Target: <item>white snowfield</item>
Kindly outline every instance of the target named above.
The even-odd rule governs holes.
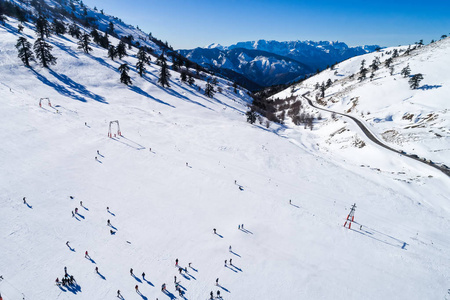
[[[243,114],[249,100],[241,90],[239,98],[221,79],[218,84],[225,90],[211,98],[179,81],[179,74],[172,71],[171,88],[165,89],[156,84],[159,68],[153,64],[143,79],[131,70],[133,85],[128,87],[120,83],[117,69],[121,61],[111,61],[104,50],[97,47],[88,55],[77,49],[76,41],[69,36],[50,38],[58,64],[46,70],[32,63],[32,68],[26,68],[16,56],[17,22],[9,19],[6,26],[0,26],[0,274],[0,292],[3,299],[115,299],[119,289],[124,299],[182,299],[175,290],[174,275],[179,281],[186,299],[209,299],[210,291],[229,299],[450,299],[450,229],[449,178],[440,172],[416,161],[391,153],[368,142],[365,148],[331,148],[335,155],[315,145],[322,142],[321,131],[273,126],[269,129],[247,123]],[[74,287],[57,287],[54,279],[64,276],[64,266],[77,282]],[[119,120],[123,136],[107,137],[109,121]],[[342,227],[353,203],[357,206],[351,229]],[[24,34],[31,42],[35,36],[30,24],[26,24]],[[183,268],[192,262],[187,274],[180,274],[175,265],[176,258]],[[361,167],[354,161],[358,159],[383,171]],[[123,60],[134,66],[135,49]],[[52,105],[39,107],[39,98],[49,98]],[[231,259],[233,266],[224,266],[225,261]],[[168,294],[160,292],[165,282]],[[205,83],[197,79],[196,83],[204,88]],[[72,218],[75,207],[79,213]],[[322,123],[330,122],[327,115]]]

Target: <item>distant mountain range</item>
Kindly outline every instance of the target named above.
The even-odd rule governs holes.
[[[285,84],[297,80],[306,75],[310,75],[333,64],[355,56],[372,52],[380,47],[376,45],[351,47],[342,42],[318,41],[288,41],[284,42],[260,40],[256,41],[241,42],[227,47],[217,44],[213,44],[206,47],[187,50],[177,50],[180,54],[201,65],[224,75],[251,90],[255,90],[272,85]]]

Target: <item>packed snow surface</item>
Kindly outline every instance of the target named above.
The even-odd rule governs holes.
[[[178,73],[172,71],[171,88],[165,89],[156,84],[159,68],[153,64],[143,79],[132,70],[133,85],[128,87],[120,83],[117,68],[123,61],[111,61],[104,50],[97,47],[88,56],[77,49],[76,41],[69,36],[49,38],[59,63],[50,69],[23,67],[14,46],[19,35],[16,22],[10,20],[0,30],[0,208],[0,293],[4,299],[114,299],[119,289],[125,299],[180,299],[174,285],[175,275],[187,299],[209,299],[210,291],[220,291],[223,299],[444,299],[449,297],[450,229],[449,178],[442,173],[418,162],[389,152],[370,143],[363,149],[349,148],[335,155],[322,153],[317,147],[321,135],[313,131],[273,125],[268,129],[245,123],[246,94],[235,95],[223,80],[218,83],[225,90],[209,99],[196,89],[180,82]],[[64,268],[77,279],[75,287],[56,287],[55,278],[64,276]],[[342,227],[353,203],[357,206],[351,229]],[[380,171],[345,162],[355,155],[367,165],[380,166]],[[107,137],[109,121],[120,121],[121,137],[113,125],[113,138]],[[34,35],[31,24],[26,24],[24,35],[32,42]],[[187,273],[180,274],[175,259],[183,268],[192,263]],[[136,52],[123,59],[133,66]],[[167,283],[168,294],[161,293],[162,283]],[[39,106],[39,98],[49,98],[52,107],[45,101]],[[198,79],[195,83],[204,88],[204,82]],[[75,207],[79,212],[72,218]]]

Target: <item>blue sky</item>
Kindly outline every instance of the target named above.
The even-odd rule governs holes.
[[[168,42],[176,49],[186,49],[205,46],[212,43],[219,43],[223,45],[229,45],[237,42],[262,39],[283,41],[296,40],[329,40],[345,42],[350,45],[377,44],[383,46],[395,46],[401,44],[411,44],[423,39],[426,44],[444,34],[450,35],[450,0],[430,0],[426,1],[408,0],[372,0],[340,0],[313,0],[309,1],[299,0],[229,0],[225,1],[215,0],[132,0],[128,1],[118,0],[83,0],[89,6],[104,9],[105,13],[113,15],[134,26],[138,25],[145,32],[151,32],[155,37]]]

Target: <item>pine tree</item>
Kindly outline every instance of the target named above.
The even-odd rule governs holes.
[[[58,35],[61,35],[65,34],[67,30],[65,25],[62,21],[55,19],[53,23],[53,24],[52,28],[54,33]]]
[[[413,75],[409,80],[410,88],[413,89],[417,89],[419,87],[420,81],[424,80],[423,79],[423,75],[420,73]]]
[[[251,123],[249,124],[254,124],[256,121],[256,112],[252,110],[250,110],[246,112],[247,122]]]
[[[97,30],[95,29],[93,29],[90,34],[92,36],[94,43],[98,45],[99,43],[100,45],[101,37]]]
[[[81,37],[77,44],[78,44],[78,49],[82,49],[84,52],[88,54],[90,50],[91,52],[92,50],[92,49],[89,45],[89,44],[91,41],[89,34],[85,33],[81,36]]]
[[[79,27],[74,23],[73,22],[70,26],[69,24],[69,34],[73,37],[74,37],[78,39],[80,39],[81,35],[81,32]]]
[[[31,49],[32,46],[30,42],[28,42],[26,38],[20,36],[15,47],[16,47],[18,51],[18,56],[27,67],[31,66],[29,65],[30,61],[35,61],[33,53]]]
[[[390,58],[386,59],[385,62],[385,66],[388,68],[391,66],[393,59],[391,56]]]
[[[112,59],[113,61],[117,56],[117,52],[116,47],[113,46],[115,45],[110,45],[108,49],[108,57]]]
[[[360,77],[358,79],[361,81],[365,79],[366,77],[366,75],[368,71],[366,68],[362,68],[360,71]]]
[[[395,50],[394,48],[392,57],[395,58],[399,56],[398,50],[396,48]]]
[[[182,82],[186,82],[187,80],[187,76],[185,71],[181,71],[180,76],[180,78]]]
[[[371,65],[370,64],[370,68],[373,70],[371,71],[375,71],[379,69],[379,67],[380,61],[378,57],[375,57]]]
[[[212,85],[210,80],[208,78],[208,81],[207,81],[204,94],[208,97],[211,98],[213,98],[215,91],[213,85]]]
[[[5,15],[4,16],[4,11],[1,1],[0,4],[0,23],[4,25],[7,23],[5,23],[7,19]]]
[[[188,79],[188,84],[192,86],[195,82],[195,80],[191,74],[189,74]]]
[[[320,87],[321,97],[322,98],[326,97],[325,96],[325,93],[326,87],[323,81]]]
[[[162,66],[164,64],[166,64],[166,59],[164,55],[164,50],[157,59],[156,62],[157,65]]]
[[[332,84],[332,80],[330,79],[328,79],[326,83],[326,88],[329,88]]]
[[[112,21],[109,22],[108,31],[109,33],[114,36],[115,32],[113,31],[115,30],[114,25],[112,22]]]
[[[164,87],[170,87],[169,80],[171,76],[171,75],[165,60],[164,60],[162,65],[161,66],[160,76],[158,80],[158,83],[162,85]]]
[[[110,43],[109,39],[108,34],[109,33],[105,32],[104,36],[100,38],[100,46],[106,49],[108,49],[110,44]]]
[[[409,65],[409,64],[401,70],[401,76],[402,74],[405,78],[409,76],[411,72]]]
[[[41,63],[42,67],[48,68],[50,64],[51,65],[55,65],[57,59],[51,54],[51,50],[54,48],[43,39],[45,38],[38,38],[35,42],[33,47],[37,58]]]
[[[132,82],[130,77],[128,74],[129,68],[127,64],[125,63],[123,64],[121,64],[121,65],[118,69],[121,74],[120,79],[121,83],[123,83],[127,85],[132,85]]]
[[[239,94],[238,93],[237,87],[238,87],[236,82],[233,82],[233,89],[235,94]]]
[[[145,74],[146,70],[145,66],[150,63],[151,59],[150,58],[143,47],[141,47],[138,52],[137,57],[138,61],[136,64],[136,68],[138,72],[141,77]]]
[[[35,23],[35,30],[37,35],[42,39],[46,37],[48,38],[50,35],[50,27],[49,23],[46,18],[41,15],[37,18],[37,19]]]
[[[119,59],[122,59],[122,57],[127,56],[126,47],[125,43],[122,41],[121,40],[116,48],[117,53],[117,57],[118,55]]]

